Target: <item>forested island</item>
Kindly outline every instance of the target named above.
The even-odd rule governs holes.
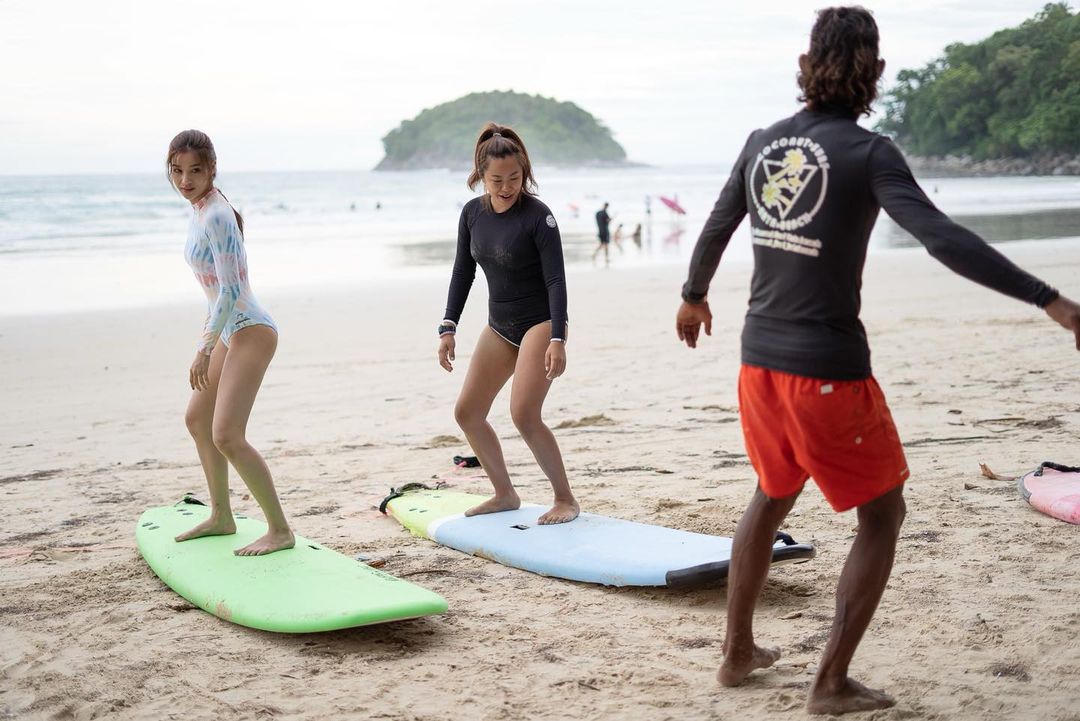
[[[523,137],[533,163],[560,166],[610,166],[627,164],[625,151],[613,138],[611,132],[592,115],[573,103],[509,91],[496,91],[471,94],[423,111],[411,120],[404,121],[382,139],[385,155],[375,170],[405,170],[431,168],[463,169],[471,165],[476,139],[482,126],[489,121],[511,126]]]
[[[950,44],[941,56],[920,69],[900,70],[896,85],[885,94],[885,116],[876,129],[893,137],[912,157],[913,168],[969,174],[1080,174],[1080,16],[1064,2],[1050,4],[1018,27],[1002,30],[977,44]]]

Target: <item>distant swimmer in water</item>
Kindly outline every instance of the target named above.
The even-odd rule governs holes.
[[[579,515],[579,505],[573,496],[557,440],[542,419],[542,407],[553,381],[561,376],[566,369],[567,297],[561,238],[555,216],[536,196],[530,160],[522,139],[511,128],[490,123],[481,132],[474,151],[474,166],[467,183],[472,190],[480,183],[486,192],[465,204],[460,216],[457,247],[444,319],[439,326],[438,362],[447,371],[454,370],[457,326],[479,264],[488,282],[488,325],[481,330],[455,409],[455,417],[495,488],[495,496],[464,513],[468,516],[518,509],[521,502],[508,473],[498,436],[486,418],[496,396],[511,377],[510,413],[513,421],[553,488],[554,506],[538,518],[541,525],[569,522]]]
[[[247,422],[265,373],[277,348],[278,334],[273,320],[256,300],[250,287],[243,233],[243,219],[214,185],[217,156],[208,135],[194,129],[179,133],[170,144],[165,164],[172,186],[192,205],[193,212],[184,255],[208,298],[208,313],[189,373],[189,384],[193,391],[186,414],[186,425],[194,440],[209,489],[210,518],[176,537],[176,541],[235,533],[236,527],[230,504],[228,481],[229,464],[236,469],[265,515],[269,529],[265,535],[234,552],[240,556],[262,555],[293,547],[295,538],[286,520],[265,460],[246,438]]]

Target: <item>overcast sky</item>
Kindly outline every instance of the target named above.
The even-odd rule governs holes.
[[[818,3],[802,1],[650,0],[484,0],[309,0],[233,0],[169,2],[158,0],[0,0],[0,173],[159,172],[168,140],[181,128],[200,127],[214,139],[222,166],[233,170],[370,169],[382,156],[381,137],[405,118],[469,92],[511,89],[575,102],[611,128],[631,159],[655,164],[724,163],[735,157],[749,131],[796,109],[795,60],[805,48]],[[867,4],[879,21],[888,83],[899,69],[924,65],[952,42],[972,42],[1031,17],[1047,0],[883,0]]]

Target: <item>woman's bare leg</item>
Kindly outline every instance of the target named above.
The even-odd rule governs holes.
[[[266,517],[269,532],[247,546],[236,550],[237,555],[262,555],[293,547],[295,540],[286,520],[275,489],[270,471],[261,455],[246,440],[246,428],[249,416],[266,370],[276,350],[277,333],[267,326],[257,325],[242,329],[233,334],[229,350],[221,372],[213,421],[213,443],[230,462],[244,481]]]
[[[486,326],[480,333],[455,410],[455,418],[493,485],[496,493],[492,498],[465,512],[466,516],[517,509],[520,505],[520,500],[511,482],[497,435],[488,422],[487,417],[494,399],[513,373],[518,350]]]
[[[545,358],[551,335],[551,323],[547,322],[536,325],[527,332],[518,353],[511,393],[511,414],[514,422],[552,486],[554,493],[554,506],[537,520],[541,524],[553,524],[571,521],[579,515],[580,509],[571,491],[560,450],[553,434],[542,420],[542,406],[552,382],[546,377]]]
[[[177,542],[212,535],[226,535],[235,533],[236,528],[231,509],[228,486],[228,462],[214,444],[212,434],[214,412],[220,376],[227,352],[227,348],[224,343],[218,343],[211,353],[208,375],[208,388],[193,391],[185,417],[187,427],[194,440],[209,490],[211,515],[208,519],[176,537]]]

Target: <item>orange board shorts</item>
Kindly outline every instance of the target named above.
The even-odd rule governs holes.
[[[873,377],[852,381],[834,381],[801,376],[744,364],[741,368],[738,387],[741,422],[748,456],[758,475],[761,491],[771,498],[786,498],[799,492],[811,476],[833,509],[840,512],[865,504],[902,485],[910,474],[897,431],[882,391]]]

